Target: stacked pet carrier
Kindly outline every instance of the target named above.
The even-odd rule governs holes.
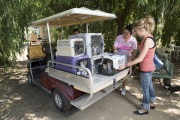
[[[127,62],[126,56],[124,55],[117,55],[110,53],[104,53],[104,41],[103,37],[101,33],[82,33],[84,34],[73,35],[69,36],[69,39],[61,40],[57,40],[56,62],[61,63],[67,64],[75,66],[79,66],[83,68],[87,68],[91,71],[92,75],[96,74],[113,75],[117,73],[119,67]],[[83,69],[75,68],[69,66],[65,66],[61,64],[56,64],[57,69],[65,71],[82,76],[87,76],[87,71],[86,73]]]

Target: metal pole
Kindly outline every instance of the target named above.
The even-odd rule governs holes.
[[[47,28],[48,32],[49,44],[51,56],[51,60],[54,61],[52,50],[51,39],[50,30],[49,26],[49,22],[47,22]]]
[[[61,29],[61,39],[63,39],[63,33],[64,35],[63,26]]]
[[[89,24],[87,22],[86,27],[86,33],[88,33],[88,28]]]

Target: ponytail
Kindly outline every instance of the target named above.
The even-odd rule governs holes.
[[[153,17],[149,15],[150,16],[147,16],[143,19],[138,20],[134,23],[134,27],[138,29],[140,28],[144,28],[150,33],[152,33],[154,30],[155,26],[155,22]]]

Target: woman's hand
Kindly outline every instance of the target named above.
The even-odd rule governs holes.
[[[122,70],[126,68],[128,66],[126,64],[121,66],[120,65],[119,70]]]
[[[114,54],[117,54],[118,52],[118,50],[114,50]]]

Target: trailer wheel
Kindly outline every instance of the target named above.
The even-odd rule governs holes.
[[[60,90],[55,89],[53,92],[53,100],[54,104],[59,111],[68,111],[72,106],[68,100],[62,93],[63,92],[58,91]]]
[[[29,71],[27,74],[27,76],[28,82],[30,86],[35,86],[35,85],[32,81],[32,77]]]

